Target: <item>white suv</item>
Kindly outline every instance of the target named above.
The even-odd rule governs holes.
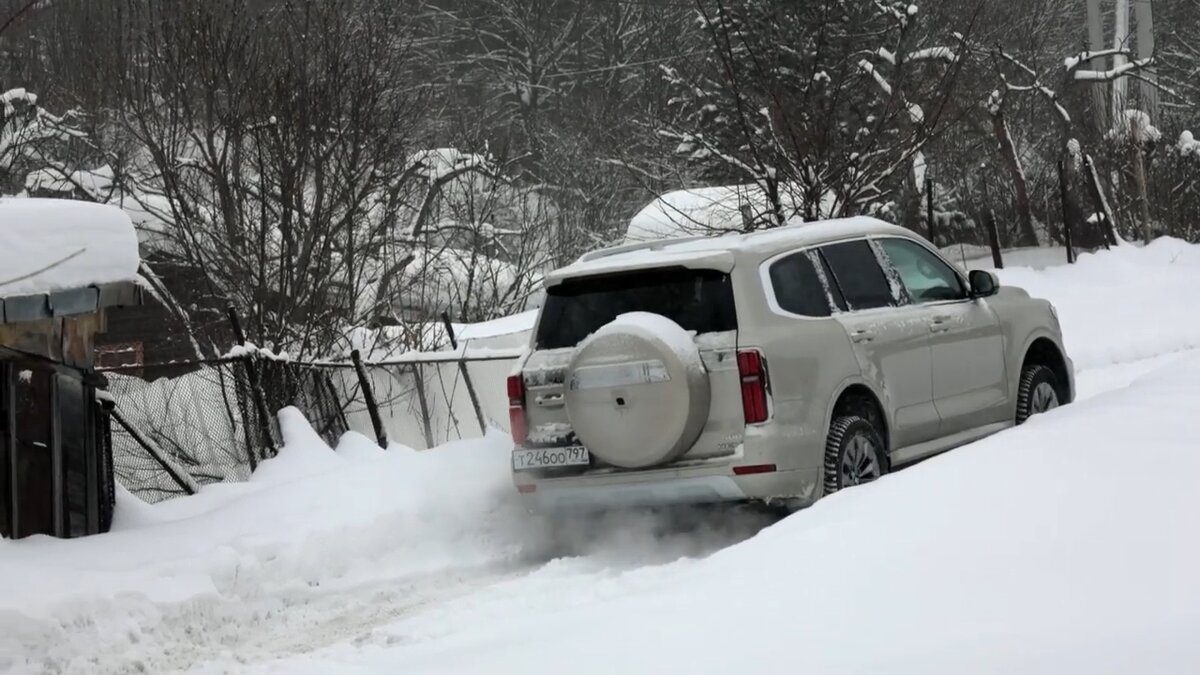
[[[547,510],[762,499],[803,506],[833,491],[880,477],[889,470],[999,431],[1073,399],[1073,367],[1063,348],[1059,323],[1052,304],[1012,287],[999,288],[993,273],[976,270],[965,276],[926,241],[910,231],[868,217],[792,225],[756,233],[618,247],[592,253],[546,277],[547,295],[526,357],[508,383],[515,486],[537,507]]]

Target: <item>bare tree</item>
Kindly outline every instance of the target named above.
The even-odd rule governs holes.
[[[664,125],[661,135],[676,144],[676,153],[705,168],[704,175],[725,182],[752,182],[766,197],[767,208],[747,223],[748,228],[779,225],[795,215],[807,220],[886,209],[923,147],[940,129],[941,113],[953,87],[957,58],[952,49],[932,42],[918,27],[919,13],[907,3],[863,3],[819,2],[806,4],[718,2],[697,4],[699,17],[709,36],[709,54],[694,67],[667,69],[682,115]]]
[[[112,144],[132,147],[119,173],[130,193],[162,222],[154,253],[176,264],[202,271],[206,286],[194,295],[200,306],[217,307],[231,301],[249,316],[254,338],[305,353],[327,347],[345,327],[362,321],[358,299],[367,280],[360,270],[374,265],[394,233],[371,218],[395,182],[403,181],[421,98],[408,87],[408,16],[400,5],[366,0],[280,4],[236,0],[216,6],[201,2],[150,3],[113,1],[128,12],[112,63],[121,93]]]

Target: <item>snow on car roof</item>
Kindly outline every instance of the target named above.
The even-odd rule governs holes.
[[[703,268],[731,269],[735,255],[740,252],[770,253],[789,248],[815,245],[844,238],[874,234],[894,234],[912,236],[912,231],[872,217],[859,216],[855,217],[808,222],[797,221],[781,227],[742,234],[731,234],[715,237],[700,237],[671,239],[599,250],[585,255],[577,261],[548,275],[547,283],[552,284],[569,277],[669,265]]]
[[[136,280],[139,263],[138,240],[130,218],[121,210],[113,206],[72,200],[23,198],[0,198],[0,271],[0,296],[9,297]]]

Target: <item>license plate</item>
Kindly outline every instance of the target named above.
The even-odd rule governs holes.
[[[568,446],[567,447],[539,448],[514,450],[512,457],[512,468],[517,471],[541,468],[586,465],[590,464],[590,454],[584,446]]]

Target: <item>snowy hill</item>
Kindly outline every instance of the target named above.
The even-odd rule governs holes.
[[[1200,248],[1164,238],[1144,249],[1133,247],[1082,257],[1078,266],[1003,270],[1002,279],[1056,302],[1077,368],[1080,401],[1024,425],[824,500],[755,534],[762,521],[733,519],[716,528],[659,536],[652,518],[619,517],[586,534],[587,544],[572,557],[550,559],[546,524],[522,512],[507,474],[509,443],[500,433],[419,453],[395,445],[386,453],[352,433],[332,452],[291,412],[285,412],[286,447],[247,483],[206,487],[199,495],[150,506],[122,494],[115,532],[81,540],[0,540],[0,670],[90,672],[196,670],[200,672],[794,672],[1194,672],[1200,668],[1200,644],[1190,638],[1200,626],[1200,543],[1193,537],[1200,425]]]

